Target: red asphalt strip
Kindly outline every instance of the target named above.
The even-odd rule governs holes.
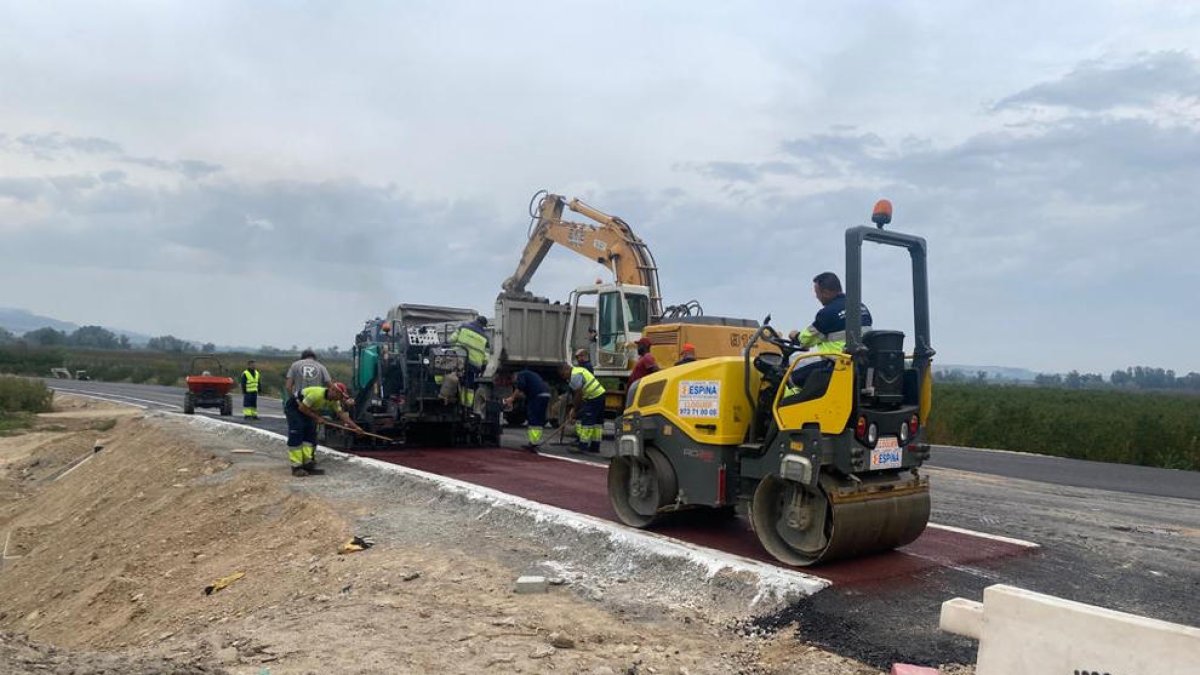
[[[353,451],[358,455],[482,486],[537,502],[615,522],[619,521],[609,502],[606,483],[607,466],[565,461],[503,448],[487,449],[410,449],[394,451]],[[914,576],[927,570],[944,567],[957,567],[1027,553],[1030,549],[1013,543],[929,527],[914,543],[891,552],[809,568],[797,568],[840,585],[864,585],[879,581]],[[653,529],[661,535],[776,565],[783,566],[763,550],[745,519],[704,521],[703,510],[673,518]]]

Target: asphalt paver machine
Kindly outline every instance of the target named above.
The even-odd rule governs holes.
[[[500,431],[499,402],[476,396],[476,405],[464,405],[459,391],[466,356],[449,344],[449,336],[460,324],[476,317],[476,311],[431,305],[403,304],[392,308],[387,318],[368,321],[355,340],[351,389],[354,403],[351,415],[366,431],[392,439],[392,444],[470,446],[498,443]]]

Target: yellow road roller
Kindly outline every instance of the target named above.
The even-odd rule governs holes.
[[[715,519],[745,512],[763,548],[784,564],[806,566],[889,550],[913,542],[925,529],[930,511],[929,484],[919,470],[931,453],[924,436],[933,394],[925,240],[919,237],[883,228],[890,220],[890,204],[881,201],[873,218],[877,227],[861,226],[846,230],[845,307],[862,307],[862,250],[865,241],[908,250],[911,262],[914,320],[912,352],[906,354],[904,332],[864,328],[860,312],[845,312],[845,346],[842,352],[807,353],[804,346],[775,332],[768,316],[741,357],[718,357],[672,367],[642,378],[631,388],[617,434],[618,448],[608,473],[608,493],[614,509],[624,524],[644,529],[677,511],[708,509]],[[899,264],[883,273],[904,274]],[[792,374],[803,367],[805,376],[801,382]]]

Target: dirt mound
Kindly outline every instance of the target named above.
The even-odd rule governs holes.
[[[199,430],[195,424],[169,416],[118,416],[114,427],[101,432],[88,428],[0,439],[0,534],[11,546],[0,570],[0,628],[14,633],[0,635],[0,671],[123,672],[274,672],[449,672],[868,673],[876,671],[833,655],[785,647],[794,640],[745,638],[691,610],[684,614],[632,605],[618,610],[581,596],[570,583],[537,595],[514,595],[513,582],[524,570],[512,560],[548,559],[555,543],[479,529],[477,517],[454,514],[450,501],[395,511],[372,498],[319,496],[316,482],[337,476],[291,479],[277,441]],[[339,556],[338,547],[360,528],[386,514],[392,534],[367,551]],[[436,508],[439,536],[429,537],[419,520]],[[203,589],[236,572],[244,575],[209,596]],[[91,451],[101,437],[103,450]]]
[[[93,441],[86,432],[69,433],[40,447],[50,456],[85,454],[86,461],[72,470],[67,479],[48,482],[35,495],[0,510],[0,530],[9,531],[21,558],[7,561],[2,580],[6,590],[0,622],[60,645],[102,647],[146,643],[195,623],[198,613],[242,612],[282,600],[290,590],[276,579],[290,571],[303,575],[310,555],[331,552],[347,534],[346,525],[323,505],[286,492],[269,475],[253,472],[223,472],[228,463],[144,422],[132,422],[115,433],[101,452],[91,453]],[[236,594],[205,596],[202,590],[216,579],[238,571],[246,572]],[[43,455],[38,453],[23,464],[37,464]]]

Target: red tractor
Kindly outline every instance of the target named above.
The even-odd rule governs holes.
[[[232,415],[233,401],[231,391],[235,383],[233,379],[225,375],[225,368],[215,356],[199,356],[192,359],[189,375],[185,379],[188,390],[185,394],[183,408],[184,414],[193,414],[196,408],[219,408],[221,417]],[[201,369],[198,364],[209,364],[216,364],[206,369]]]

